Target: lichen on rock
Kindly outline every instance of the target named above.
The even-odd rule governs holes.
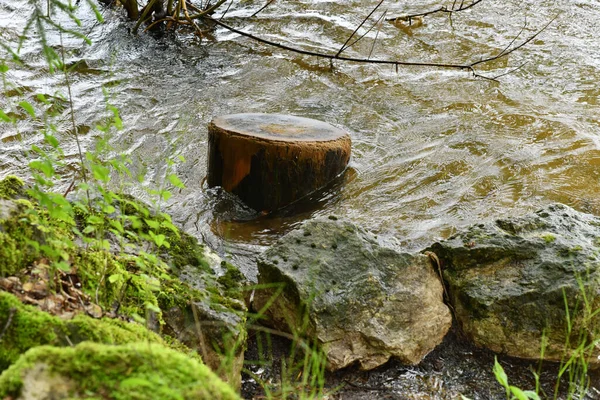
[[[372,369],[384,363],[393,356],[408,364],[416,364],[443,339],[451,324],[451,314],[442,299],[442,286],[426,255],[401,253],[380,246],[371,235],[349,222],[319,219],[307,222],[300,228],[289,233],[258,258],[259,283],[268,289],[256,290],[254,304],[256,309],[266,309],[265,316],[274,327],[306,335],[319,343],[326,355],[329,370],[337,370],[358,361],[362,369]]]
[[[442,264],[456,318],[463,332],[477,345],[516,357],[535,359],[543,355],[545,360],[560,360],[578,346],[591,346],[588,353],[590,362],[597,363],[600,352],[592,343],[600,337],[600,315],[595,313],[600,307],[600,218],[580,212],[561,204],[553,204],[533,213],[521,217],[500,219],[493,222],[475,225],[445,240],[435,244],[429,249],[437,255]]]

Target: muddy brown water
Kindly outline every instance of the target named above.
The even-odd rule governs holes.
[[[120,13],[102,9],[107,22],[98,25],[85,4],[77,14],[93,44],[84,46],[81,40],[50,32],[48,39],[56,50],[65,49],[68,64],[74,66],[71,78],[77,128],[84,148],[92,148],[100,133],[95,126],[108,116],[107,102],[119,109],[124,128],[111,134],[110,145],[132,157],[132,172],[144,179],[126,189],[148,200],[148,189],[163,186],[168,159],[185,158],[172,167],[187,185],[162,206],[190,233],[206,241],[222,255],[240,266],[250,279],[257,277],[253,258],[286,231],[314,216],[336,214],[372,230],[384,245],[415,251],[470,224],[502,216],[522,214],[557,201],[600,216],[600,86],[600,0],[542,0],[534,2],[487,0],[455,16],[431,15],[421,27],[402,29],[383,23],[373,49],[373,58],[434,62],[465,62],[502,51],[523,28],[524,39],[557,15],[556,22],[521,51],[478,69],[492,77],[525,63],[519,70],[495,82],[474,78],[467,72],[429,68],[380,66],[334,62],[332,71],[328,62],[271,48],[219,28],[202,40],[190,34],[130,36],[130,25]],[[214,116],[243,112],[266,112],[292,114],[326,121],[351,133],[354,153],[347,174],[336,184],[314,195],[313,203],[298,205],[267,217],[257,215],[226,194],[206,188],[202,183],[206,172],[207,124]],[[310,1],[276,2],[251,21],[247,18],[263,5],[260,1],[234,2],[227,15],[228,23],[274,41],[315,51],[336,52],[377,1]],[[470,368],[464,357],[448,358],[447,354],[477,353],[452,338],[431,356],[453,361],[438,363],[440,374],[391,365],[368,376],[381,375],[380,386],[398,370],[415,382],[434,379],[421,398],[445,398],[459,392],[482,400],[494,385],[489,356]],[[36,92],[54,96],[64,92],[64,77],[50,74],[37,45],[27,41],[20,52],[27,65],[10,67],[0,107],[18,112],[15,104],[24,98],[33,103]],[[40,143],[39,122],[21,118],[16,127],[0,125],[0,176],[15,174],[26,177],[31,145]],[[31,9],[27,1],[0,0],[0,42],[16,42]],[[409,2],[386,2],[379,8],[390,16],[432,9],[440,5],[437,1],[420,0]],[[375,30],[343,54],[350,56],[367,56],[374,44]],[[77,161],[76,147],[70,135],[60,137],[70,164]],[[402,389],[392,393],[375,391],[359,398],[402,398]],[[69,131],[66,107],[57,122],[60,131]],[[59,189],[69,185],[75,170],[67,166]],[[484,389],[464,385],[466,373]]]

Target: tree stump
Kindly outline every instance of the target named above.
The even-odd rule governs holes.
[[[248,205],[258,211],[273,211],[296,201],[327,184],[344,171],[350,158],[351,150],[351,139],[346,132],[327,123],[311,119],[293,116],[276,114],[233,114],[214,118],[209,125],[208,168],[208,183],[209,187],[220,186],[225,190],[235,194]]]

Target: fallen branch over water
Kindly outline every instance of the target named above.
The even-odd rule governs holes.
[[[335,60],[368,64],[379,64],[396,66],[396,71],[399,66],[410,66],[431,67],[448,69],[467,70],[471,72],[473,76],[490,80],[496,80],[498,77],[506,75],[506,73],[493,77],[486,76],[479,73],[475,70],[476,66],[498,60],[505,57],[522,48],[533,40],[548,28],[555,20],[556,20],[558,14],[539,30],[529,37],[515,46],[511,47],[522,32],[523,30],[511,41],[508,46],[498,53],[472,62],[463,64],[457,63],[443,63],[377,59],[349,57],[340,55],[341,51],[335,54],[310,51],[294,47],[268,40],[232,27],[219,20],[206,16],[204,18],[232,32],[270,46],[293,52],[299,54],[307,55],[330,60],[332,62]],[[521,68],[524,64],[508,72],[512,72]]]

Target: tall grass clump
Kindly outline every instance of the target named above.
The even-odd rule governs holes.
[[[580,400],[585,398],[592,384],[590,376],[590,361],[599,353],[600,343],[599,319],[600,315],[600,305],[597,300],[593,300],[591,294],[585,284],[587,279],[596,279],[589,274],[585,277],[577,276],[576,278],[579,290],[579,295],[574,305],[570,305],[564,287],[562,292],[566,319],[565,324],[565,339],[563,355],[558,367],[553,390],[545,393],[540,384],[540,377],[542,370],[547,339],[545,333],[542,334],[540,357],[540,361],[537,371],[533,373],[535,381],[535,387],[529,391],[510,384],[506,372],[495,357],[493,372],[497,381],[505,390],[507,400],[537,400],[542,399],[565,400]],[[468,399],[464,395],[462,399]]]

